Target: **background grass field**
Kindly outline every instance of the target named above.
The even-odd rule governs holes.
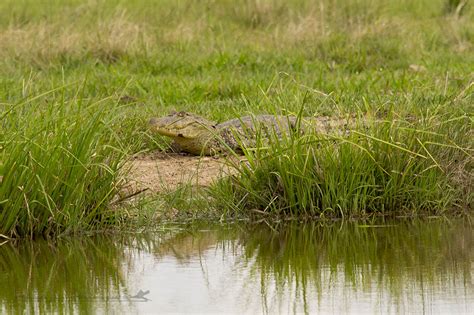
[[[165,140],[148,134],[147,122],[150,117],[168,113],[170,109],[191,111],[221,121],[248,112],[256,114],[272,112],[295,113],[303,107],[303,115],[367,112],[391,115],[396,118],[440,116],[443,122],[452,121],[447,135],[467,152],[468,166],[472,157],[472,129],[474,106],[474,10],[471,2],[461,8],[462,1],[355,0],[289,1],[271,0],[211,1],[114,1],[83,1],[61,0],[23,1],[3,0],[0,5],[0,166],[3,181],[0,187],[0,232],[8,235],[81,229],[110,221],[109,203],[117,189],[116,172],[122,159],[127,153],[164,147]],[[90,215],[91,208],[102,213]]]
[[[25,97],[38,94],[65,84],[74,83],[68,90],[73,94],[84,81],[83,96],[92,99],[111,98],[108,103],[113,103],[122,95],[130,96],[131,106],[138,115],[163,114],[171,108],[196,111],[216,119],[224,119],[246,111],[266,112],[279,104],[292,111],[301,105],[304,94],[307,113],[330,111],[335,107],[349,109],[370,107],[423,108],[450,103],[458,96],[457,103],[466,103],[472,100],[467,93],[459,94],[472,83],[474,28],[473,10],[468,6],[459,17],[446,13],[446,1],[385,1],[355,0],[317,1],[240,1],[121,1],[6,1],[0,4],[1,95],[4,102],[13,103]]]

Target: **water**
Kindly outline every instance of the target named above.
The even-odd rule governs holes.
[[[168,313],[175,312],[224,313],[346,313],[363,314],[378,313],[474,314],[474,233],[471,225],[465,222],[434,221],[394,222],[389,224],[374,226],[351,223],[322,226],[313,224],[280,226],[278,234],[267,226],[243,225],[209,227],[197,226],[187,230],[178,229],[160,233],[125,235],[109,237],[84,237],[59,241],[55,243],[43,241],[4,244],[0,248],[0,313]]]

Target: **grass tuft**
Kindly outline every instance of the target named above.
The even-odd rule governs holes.
[[[474,151],[468,135],[472,127],[467,116],[441,121],[431,117],[416,122],[390,119],[372,122],[370,126],[361,126],[352,131],[348,137],[316,134],[307,134],[301,137],[298,132],[283,140],[274,139],[268,148],[259,147],[246,150],[247,166],[235,165],[239,175],[224,180],[214,188],[213,194],[218,204],[222,204],[229,211],[252,217],[256,216],[266,218],[364,217],[372,214],[393,216],[404,215],[442,215],[448,210],[467,210],[472,204],[473,197],[472,180],[467,177],[472,173]],[[464,174],[464,182],[460,182],[460,174]]]
[[[2,135],[2,151],[3,177],[0,187],[0,233],[13,237],[34,237],[40,235],[51,236],[87,230],[101,229],[115,222],[116,213],[107,208],[120,186],[118,174],[122,152],[111,145],[115,139],[112,131],[106,123],[108,112],[100,107],[99,103],[83,103],[81,99],[59,100],[49,103],[45,99],[32,98],[21,103],[6,106],[4,126],[8,132]]]

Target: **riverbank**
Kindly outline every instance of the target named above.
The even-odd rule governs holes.
[[[290,217],[355,216],[402,211],[406,214],[444,215],[472,212],[472,176],[474,92],[473,9],[469,6],[453,10],[452,1],[420,1],[408,4],[404,1],[322,1],[317,7],[310,1],[242,1],[238,6],[232,1],[198,3],[194,1],[164,2],[152,7],[144,0],[77,3],[73,1],[11,1],[0,3],[0,234],[11,237],[55,236],[121,227],[128,221],[160,223],[158,218],[170,211],[190,220],[202,216],[215,220],[244,216],[269,219],[269,213]],[[193,179],[208,181],[202,171],[215,176],[218,168],[210,158],[177,157],[159,164],[145,160],[128,174],[142,178],[145,185],[133,184],[125,174],[131,158],[137,154],[171,153],[169,140],[154,134],[148,128],[149,118],[166,115],[171,109],[192,112],[218,122],[248,114],[300,114],[304,116],[373,115],[384,122],[368,130],[362,129],[346,138],[321,139],[318,135],[296,136],[248,151],[245,156],[246,163],[229,164],[234,175],[207,188],[198,189],[184,180],[196,170],[202,170]],[[155,181],[152,169],[157,166],[168,182]],[[166,172],[166,168],[175,166],[179,172]],[[154,196],[140,197],[154,190],[158,193]],[[147,193],[133,194],[147,188]],[[127,185],[137,186],[127,191]]]

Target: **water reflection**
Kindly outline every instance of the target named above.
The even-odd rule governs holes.
[[[347,224],[340,226],[322,227],[315,225],[291,226],[278,233],[268,233],[263,230],[255,231],[245,241],[246,258],[254,258],[255,264],[251,267],[260,271],[263,294],[265,305],[273,305],[274,301],[268,300],[267,288],[276,284],[277,295],[287,296],[292,294],[293,309],[304,310],[315,309],[331,312],[363,312],[368,308],[377,312],[416,313],[447,307],[446,311],[453,311],[452,307],[458,306],[461,313],[467,306],[474,307],[473,267],[474,234],[470,225],[461,224],[452,225],[445,222],[424,222],[406,223],[400,222],[394,225],[360,227],[356,224]],[[443,298],[452,300],[438,303]]]
[[[3,245],[0,249],[0,282],[3,288],[0,293],[0,302],[2,313],[34,313],[38,312],[47,313],[54,311],[62,313],[67,312],[80,311],[84,313],[93,313],[93,299],[109,300],[112,295],[119,296],[124,285],[124,278],[119,271],[121,262],[124,258],[123,248],[118,244],[113,246],[110,240],[84,238],[80,240],[69,240],[56,243],[41,241],[31,242],[27,241],[16,244],[9,243]]]
[[[0,282],[5,290],[0,290],[0,312],[71,312],[94,313],[98,310],[105,312],[151,313],[162,312],[293,312],[410,313],[435,313],[444,312],[471,313],[474,306],[474,233],[471,224],[464,222],[431,221],[407,222],[402,221],[378,226],[350,223],[327,226],[294,224],[279,228],[277,233],[267,226],[231,226],[207,228],[203,226],[157,234],[124,235],[106,238],[88,238],[50,243],[43,241],[6,244],[0,247]]]

